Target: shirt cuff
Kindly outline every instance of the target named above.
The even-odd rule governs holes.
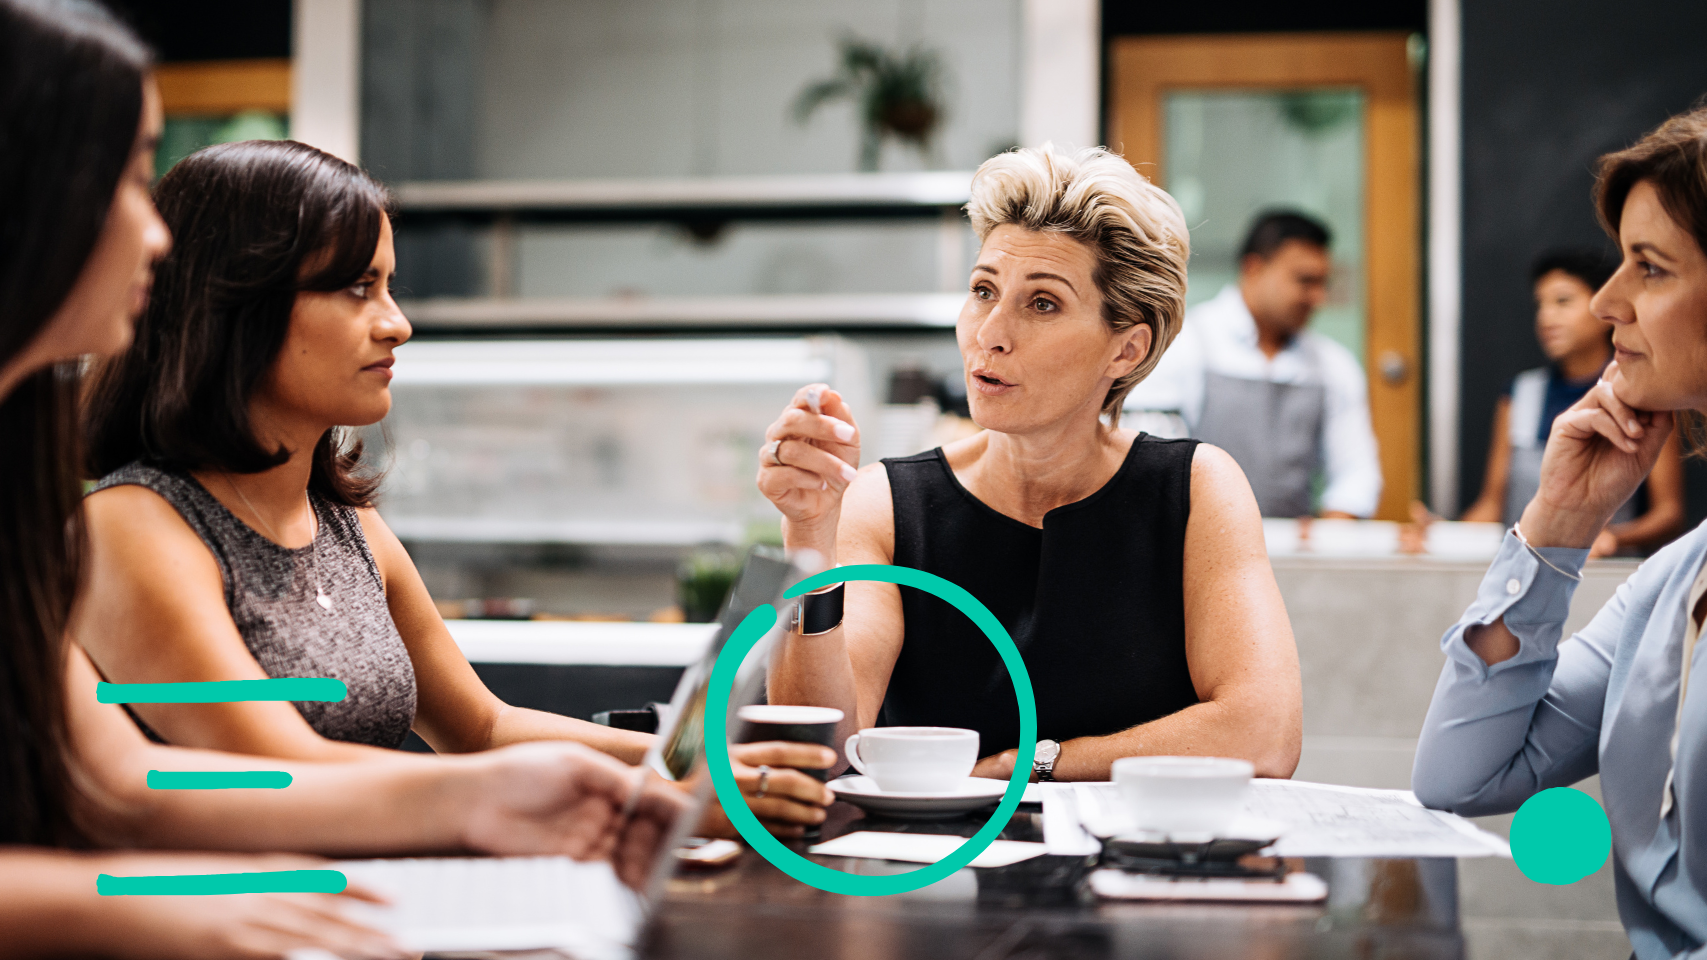
[[[1552,566],[1544,563],[1508,530],[1499,551],[1479,586],[1477,598],[1443,640],[1443,650],[1450,658],[1486,677],[1522,665],[1553,659],[1578,581],[1571,577],[1578,575],[1590,552],[1586,549],[1544,547],[1536,549]],[[1503,617],[1505,625],[1521,643],[1518,655],[1490,667],[1465,644],[1463,637],[1468,627],[1492,624]]]

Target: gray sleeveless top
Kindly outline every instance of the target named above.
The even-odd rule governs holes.
[[[244,524],[189,474],[134,462],[115,471],[96,483],[95,491],[121,485],[142,485],[168,501],[210,549],[221,571],[227,608],[251,653],[270,677],[331,677],[344,681],[349,695],[341,702],[296,702],[295,707],[319,734],[330,739],[391,748],[400,747],[412,725],[416,707],[416,684],[411,659],[389,614],[380,574],[353,509],[309,495],[319,523],[314,543],[294,550],[280,546]],[[324,609],[317,600],[317,585],[332,602]]]

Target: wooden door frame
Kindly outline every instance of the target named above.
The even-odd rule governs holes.
[[[163,113],[174,116],[197,115],[224,116],[250,109],[289,114],[291,107],[291,61],[286,58],[160,64],[155,67],[154,74],[162,100]]]
[[[1162,142],[1163,96],[1178,89],[1272,89],[1329,86],[1358,88],[1365,94],[1365,224],[1366,372],[1384,482],[1377,518],[1409,520],[1409,504],[1419,496],[1421,427],[1420,234],[1420,170],[1415,76],[1409,62],[1407,33],[1368,33],[1120,37],[1110,41],[1106,128],[1108,145],[1165,188]],[[1383,375],[1383,366],[1402,371],[1396,384]]]

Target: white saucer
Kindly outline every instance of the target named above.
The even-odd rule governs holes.
[[[865,776],[852,776],[829,781],[829,785],[839,799],[847,801],[869,812],[902,819],[929,819],[949,817],[996,804],[1009,786],[1007,781],[967,776],[954,790],[938,793],[888,792],[881,790],[873,780]]]

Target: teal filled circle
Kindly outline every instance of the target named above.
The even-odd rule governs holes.
[[[1573,884],[1596,872],[1608,860],[1612,845],[1610,823],[1600,804],[1586,793],[1572,788],[1551,788],[1531,796],[1518,810],[1511,825],[1510,842],[1513,858],[1521,872],[1534,882],[1551,885]]]
[[[955,873],[992,845],[1016,811],[1030,777],[1036,746],[1036,704],[1028,672],[1011,636],[988,608],[960,586],[928,572],[902,566],[870,564],[834,568],[801,580],[784,594],[787,599],[843,581],[889,582],[922,589],[950,603],[975,622],[995,646],[1012,679],[1019,709],[1020,733],[1014,769],[997,809],[985,825],[942,860],[909,872],[885,876],[857,876],[816,863],[790,849],[771,834],[750,810],[735,780],[729,757],[726,729],[729,697],[738,672],[748,652],[775,624],[778,612],[769,604],[760,605],[738,626],[715,661],[706,694],[704,736],[707,765],[717,797],[729,819],[750,846],[774,866],[796,880],[823,891],[853,896],[877,896],[904,893],[923,888]]]

